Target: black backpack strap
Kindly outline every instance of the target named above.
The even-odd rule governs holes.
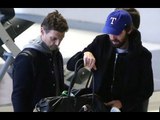
[[[28,56],[32,59],[32,66],[34,77],[36,77],[36,66],[34,60],[35,62],[36,54],[37,54],[35,50],[27,49],[25,49],[19,53],[19,55],[23,55]]]
[[[23,50],[23,51],[19,53],[19,55],[32,56],[32,53],[31,52],[27,50]]]

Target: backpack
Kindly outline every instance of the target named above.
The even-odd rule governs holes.
[[[33,62],[32,61],[32,66],[34,77],[36,76],[36,67],[33,57],[34,59],[37,55],[37,52],[34,50],[29,49],[25,49],[21,51],[17,56],[22,55],[31,57],[31,58]],[[14,67],[14,61],[10,68],[10,71],[12,72],[9,73],[12,79],[13,77],[14,69],[13,65]]]

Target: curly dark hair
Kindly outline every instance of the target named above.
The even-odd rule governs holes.
[[[43,27],[47,33],[49,30],[55,30],[61,32],[67,32],[69,28],[66,20],[58,11],[59,10],[55,10],[55,11],[48,14],[44,19],[41,25],[41,27]]]

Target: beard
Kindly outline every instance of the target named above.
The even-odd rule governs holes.
[[[59,49],[59,47],[55,45],[54,46],[50,46],[49,48],[51,51],[55,51],[55,50]]]
[[[120,41],[116,39],[117,40],[111,41],[113,46],[113,47],[117,48],[121,48],[126,42],[127,41],[120,42]]]
[[[121,41],[117,39],[111,40],[113,47],[117,48],[121,48],[125,47],[128,43],[128,34],[126,34],[123,39],[123,41]]]

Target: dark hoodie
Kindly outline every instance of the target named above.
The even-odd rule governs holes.
[[[62,56],[58,49],[53,51],[51,51],[41,39],[39,36],[38,38],[34,40],[24,48],[24,49],[16,58],[14,63],[13,74],[13,86],[12,99],[13,107],[15,112],[29,112],[33,111],[34,108],[36,103],[41,99],[47,97],[58,95],[63,91],[64,87],[64,82],[63,65],[63,61]],[[21,53],[26,50],[32,52],[32,56],[29,56]]]
[[[144,101],[149,99],[153,92],[153,76],[151,59],[152,57],[151,53],[145,48],[142,45],[140,32],[137,30],[133,30],[129,36],[129,44],[128,53],[125,57],[124,61],[119,63],[120,67],[116,68],[121,70],[121,72],[116,76],[118,80],[117,84],[113,84],[113,91],[115,92],[111,92],[111,86],[113,81],[113,69],[115,58],[116,50],[112,45],[107,34],[97,36],[93,41],[93,42],[86,47],[83,51],[78,53],[78,55],[74,56],[69,60],[67,64],[67,68],[70,70],[74,70],[74,66],[76,61],[81,58],[83,57],[83,53],[86,51],[90,51],[94,56],[96,60],[96,65],[97,69],[96,71],[92,70],[94,74],[94,88],[96,93],[101,97],[104,102],[107,102],[111,100],[115,100],[117,99],[121,101],[123,106],[122,111],[127,112],[132,112],[143,111],[142,108],[142,104]],[[121,76],[121,78],[117,77]]]

